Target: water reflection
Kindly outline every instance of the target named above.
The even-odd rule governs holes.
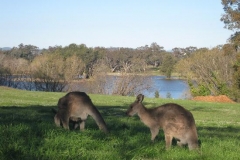
[[[152,82],[151,88],[142,92],[146,97],[151,97],[149,98],[155,97],[155,92],[158,91],[160,98],[165,98],[182,99],[186,99],[190,97],[189,87],[185,80],[179,79],[178,79],[174,77],[172,79],[168,79],[167,80],[165,76],[151,76]],[[11,84],[9,84],[5,86],[10,86],[14,88],[29,90],[33,90],[34,91],[39,90],[39,88],[36,83],[30,82],[11,81]],[[104,91],[105,89],[105,94],[112,94],[112,90],[116,79],[116,76],[109,76],[107,79],[106,85]],[[92,88],[88,86],[83,82],[79,83],[74,83],[73,86],[71,85],[72,90],[76,90],[90,93],[92,92],[88,89]],[[69,86],[64,86],[66,87],[62,90],[65,91],[69,91]]]
[[[189,87],[185,80],[172,78],[173,79],[166,79],[166,77],[164,76],[152,76],[153,84],[152,88],[149,90],[144,92],[144,94],[148,97],[155,97],[155,91],[158,91],[160,95],[161,98],[169,98],[180,99],[184,99],[189,98]]]

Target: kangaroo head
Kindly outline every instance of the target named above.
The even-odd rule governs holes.
[[[144,95],[140,94],[136,97],[136,99],[130,106],[126,113],[128,116],[132,116],[136,114],[137,112],[138,114],[139,109],[142,105],[142,102],[144,98]]]

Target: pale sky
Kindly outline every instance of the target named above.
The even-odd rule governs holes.
[[[203,47],[211,48],[226,43],[228,39],[233,32],[224,28],[224,24],[220,19],[222,14],[224,14],[223,7],[220,0],[123,0],[0,0],[0,47],[17,47],[21,42],[25,45],[31,44],[41,48],[46,48],[57,45],[66,46],[72,43],[79,44],[85,44],[89,47],[127,47],[134,48],[142,46],[149,45],[153,42],[155,42],[166,50],[170,50],[176,47],[185,48],[191,46],[200,48]]]

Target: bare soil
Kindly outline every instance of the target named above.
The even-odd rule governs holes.
[[[217,96],[197,96],[192,99],[193,100],[197,101],[212,102],[228,103],[235,103],[235,102],[225,95],[221,95]]]

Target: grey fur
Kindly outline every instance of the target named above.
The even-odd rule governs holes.
[[[159,132],[159,129],[162,128],[164,132],[166,144],[166,149],[169,149],[171,146],[173,137],[177,139],[178,141],[177,143],[179,146],[188,145],[188,146],[190,150],[199,148],[198,147],[198,137],[194,118],[191,112],[179,105],[174,103],[168,103],[155,108],[147,109],[142,103],[144,96],[145,95],[139,94],[136,99],[134,103],[132,103],[126,113],[127,115],[132,116],[137,113],[139,117],[144,124],[150,128],[151,134],[151,139],[153,142],[155,138]]]
[[[99,127],[99,129],[103,130],[105,133],[109,133],[105,122],[100,113],[94,105],[91,100],[89,96],[84,92],[70,92],[58,100],[58,110],[54,118],[54,122],[58,127],[62,123],[64,128],[69,130],[69,121],[72,121],[76,123],[74,128],[78,127],[76,125],[80,124],[80,130],[84,130],[85,126],[85,122],[89,114],[94,119]]]

